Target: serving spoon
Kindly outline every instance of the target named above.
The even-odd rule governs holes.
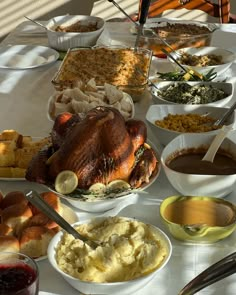
[[[39,22],[32,19],[26,16],[24,16],[26,19],[30,21],[43,28],[46,30],[48,30],[48,28]]]
[[[48,217],[52,220],[56,222],[59,226],[65,230],[65,231],[74,236],[75,239],[79,239],[90,246],[91,247],[95,249],[98,245],[99,247],[99,242],[96,242],[88,239],[83,236],[78,232],[60,215],[34,190],[28,190],[30,191],[25,191],[25,196],[28,201],[41,211]]]
[[[219,148],[223,141],[227,136],[229,132],[230,131],[234,128],[231,127],[223,126],[219,132],[215,137],[209,147],[205,155],[202,159],[202,161],[204,161],[213,162],[216,154]]]

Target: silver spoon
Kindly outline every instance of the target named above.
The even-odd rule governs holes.
[[[52,220],[54,221],[67,232],[72,235],[73,235],[75,239],[79,239],[90,246],[90,247],[95,248],[100,244],[96,242],[89,240],[83,236],[81,235],[60,215],[46,202],[44,200],[36,191],[32,190],[25,192],[25,196],[27,200],[46,215]]]
[[[223,124],[230,116],[236,108],[236,101],[225,113],[222,117],[215,122],[214,125],[219,126],[219,125],[223,125]]]
[[[30,21],[43,28],[46,30],[48,30],[48,28],[39,22],[29,18],[30,17],[24,16],[26,19]]]
[[[232,127],[229,127],[223,126],[219,132],[215,137],[209,147],[205,155],[202,159],[202,161],[214,162],[214,158],[219,148],[223,141],[227,136],[227,135],[232,129]]]

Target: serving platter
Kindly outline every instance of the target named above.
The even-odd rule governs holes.
[[[160,158],[157,150],[154,144],[147,140],[147,142],[151,147],[154,151],[158,162],[156,168],[150,178],[149,183],[144,183],[137,189],[129,189],[120,193],[111,193],[111,195],[107,195],[106,198],[98,199],[94,198],[91,200],[84,198],[82,194],[78,194],[77,196],[68,195],[64,195],[59,193],[55,190],[54,186],[48,186],[48,189],[55,193],[63,199],[67,201],[76,208],[89,212],[103,212],[115,207],[122,201],[131,198],[135,198],[136,194],[141,193],[149,187],[155,182],[159,175],[161,170]]]
[[[56,61],[59,57],[59,53],[53,49],[45,46],[23,45],[16,45],[12,46],[4,46],[0,47],[0,68],[11,69],[31,69],[43,66],[48,65]]]

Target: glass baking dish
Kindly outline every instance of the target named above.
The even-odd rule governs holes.
[[[69,49],[61,64],[59,69],[53,78],[52,83],[56,89],[60,91],[67,88],[73,88],[81,81],[87,83],[90,79],[94,78],[97,85],[102,86],[106,83],[114,85],[131,95],[134,101],[139,100],[147,87],[147,78],[149,74],[149,71],[152,58],[152,51],[144,48],[138,48],[136,49],[124,46],[93,46],[95,47],[83,48]]]

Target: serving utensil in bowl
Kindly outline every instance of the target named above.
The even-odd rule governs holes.
[[[30,21],[43,28],[46,30],[48,30],[48,28],[39,22],[32,19],[26,16],[24,16],[26,19]]]
[[[213,140],[208,149],[205,155],[202,160],[202,161],[206,161],[213,162],[214,160],[214,158],[221,144],[227,136],[228,132],[233,129],[232,128],[231,126],[225,127],[227,126],[223,126],[219,132]]]
[[[60,226],[67,232],[74,236],[75,239],[79,239],[81,240],[85,243],[87,243],[95,249],[98,245],[96,242],[89,240],[77,232],[64,218],[60,215],[46,202],[43,199],[37,192],[33,190],[30,190],[25,192],[25,196],[27,200],[51,219],[57,223]]]

